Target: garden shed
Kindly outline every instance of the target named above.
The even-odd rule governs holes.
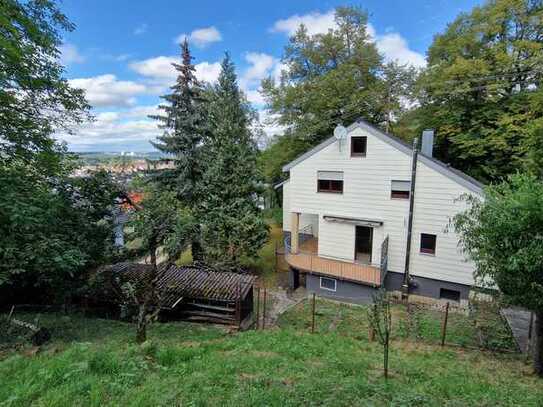
[[[209,269],[203,266],[179,266],[169,263],[158,265],[157,295],[158,299],[158,305],[161,309],[161,316],[168,319],[180,319],[192,321],[218,323],[241,326],[250,320],[253,309],[253,286],[257,277],[251,275],[217,271]],[[124,262],[104,267],[99,271],[101,284],[105,287],[105,295],[117,302],[123,301],[126,297],[126,290],[127,284],[135,289],[136,295],[152,272],[152,266],[147,264],[128,263]]]

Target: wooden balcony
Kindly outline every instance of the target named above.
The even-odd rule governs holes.
[[[287,249],[285,256],[287,263],[292,267],[308,273],[313,273],[364,284],[376,287],[381,286],[383,280],[381,277],[381,271],[380,267],[352,262],[338,260],[321,257],[317,255],[317,239],[311,239],[300,244],[300,251],[296,254],[291,254]]]

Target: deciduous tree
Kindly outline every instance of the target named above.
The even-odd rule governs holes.
[[[440,34],[435,36],[428,52],[428,66],[418,83],[420,108],[417,115],[411,115],[407,118],[418,125],[411,127],[411,136],[417,134],[424,128],[436,128],[436,141],[435,156],[483,181],[495,181],[524,167],[534,129],[533,122],[541,119],[543,112],[541,81],[543,77],[543,2],[539,0],[491,0],[467,13],[462,13]]]
[[[462,245],[476,265],[476,277],[479,284],[498,289],[512,304],[524,307],[535,312],[537,321],[535,332],[534,366],[539,375],[543,376],[543,183],[534,175],[519,175],[510,176],[506,182],[486,188],[484,201],[471,196],[465,198],[469,205],[468,209],[455,217],[454,224]]]

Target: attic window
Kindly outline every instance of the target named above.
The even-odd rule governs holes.
[[[434,255],[436,250],[436,239],[437,239],[436,235],[431,234],[421,233],[420,246],[420,253],[429,254],[430,254]]]
[[[338,193],[343,193],[343,172],[335,171],[318,171],[317,178],[318,178],[317,187],[317,192]]]
[[[411,186],[411,182],[409,181],[392,180],[391,183],[391,198],[396,199],[409,199]]]
[[[363,136],[355,136],[351,137],[351,157],[357,157],[366,156],[367,142],[367,137]]]

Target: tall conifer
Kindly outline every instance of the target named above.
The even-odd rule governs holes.
[[[262,246],[267,237],[267,227],[256,204],[258,181],[256,165],[256,146],[250,129],[252,112],[247,101],[238,88],[234,65],[227,54],[223,61],[218,83],[209,89],[209,104],[207,117],[209,128],[209,136],[205,144],[205,160],[206,166],[203,176],[201,200],[199,204],[199,217],[202,222],[202,234],[205,245],[205,256],[208,263],[225,268],[239,268],[240,260],[245,256],[251,256]]]
[[[165,131],[153,145],[162,152],[167,154],[174,162],[174,168],[161,172],[156,179],[164,186],[175,191],[177,195],[189,208],[193,208],[198,199],[197,190],[202,177],[201,156],[201,146],[205,113],[204,108],[203,88],[195,75],[195,70],[189,48],[187,38],[181,45],[182,64],[173,64],[178,74],[176,82],[171,88],[171,93],[162,97],[167,102],[158,108],[164,113],[150,117],[159,121],[159,127]],[[192,244],[192,253],[194,260],[201,260],[200,228],[196,224]]]

